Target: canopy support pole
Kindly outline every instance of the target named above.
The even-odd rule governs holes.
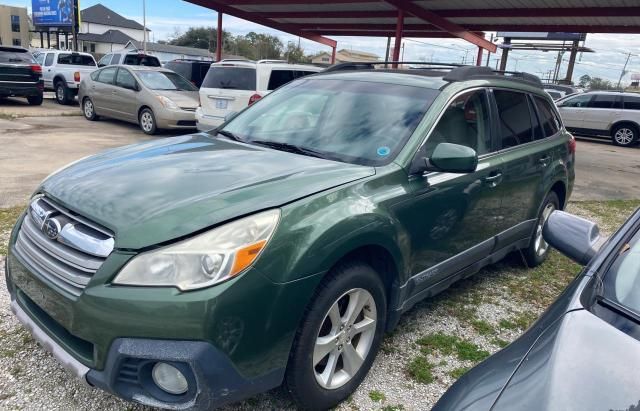
[[[397,18],[395,38],[392,61],[396,62],[400,60],[400,52],[403,33],[404,19],[404,12],[402,9],[398,9]],[[397,68],[397,63],[395,63],[391,66],[394,68]]]
[[[223,36],[222,35],[222,18],[223,14],[222,13],[218,11],[217,16],[217,26],[216,41],[217,39],[216,46],[216,61],[218,61],[222,60],[222,50],[223,46],[222,41]]]

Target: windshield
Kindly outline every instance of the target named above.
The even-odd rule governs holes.
[[[323,157],[343,162],[377,166],[389,163],[402,148],[439,92],[433,89],[376,82],[323,79],[316,78],[296,81],[275,91],[240,114],[223,129],[248,142],[255,141],[281,143],[320,153]]]
[[[157,57],[140,54],[129,54],[125,56],[123,64],[126,65],[139,65],[144,66],[159,67],[161,66],[160,62]],[[116,63],[115,61],[112,63]]]
[[[147,71],[140,70],[135,72],[143,84],[148,88],[155,90],[165,90],[188,91],[197,91],[197,88],[194,87],[192,83],[175,73],[171,72]]]
[[[616,259],[613,263],[604,277],[604,281],[603,296],[607,299],[615,302],[640,315],[640,232],[637,232],[621,249]]]

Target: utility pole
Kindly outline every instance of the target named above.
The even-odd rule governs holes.
[[[145,55],[147,52],[147,38],[146,19],[146,2],[147,1],[143,0],[143,51]]]
[[[623,68],[618,81],[617,86],[616,88],[619,89],[621,84],[621,81],[624,76],[626,72],[626,68],[628,64],[630,57],[634,54],[630,53],[627,53],[627,57]]]

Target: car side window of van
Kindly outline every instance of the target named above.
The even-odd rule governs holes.
[[[270,76],[268,84],[268,90],[273,90],[295,79],[295,72],[292,70],[272,70]]]
[[[543,137],[549,137],[555,135],[560,129],[560,125],[556,116],[555,115],[553,110],[548,101],[538,96],[534,96],[535,103],[539,117],[539,121],[543,132]]]
[[[640,110],[640,97],[626,96],[624,98],[624,109],[627,110]]]
[[[45,62],[45,66],[51,66],[53,63],[54,58],[55,54],[53,53],[49,53],[46,55]]]
[[[437,124],[425,143],[425,151],[428,157],[439,143],[450,143],[467,146],[475,150],[479,156],[491,152],[490,113],[487,92],[483,90],[477,90],[462,94],[453,100],[442,115]]]
[[[620,95],[606,94],[597,94],[589,103],[587,107],[591,108],[612,109],[622,109],[622,98]]]
[[[532,114],[530,110],[530,105],[526,94],[520,92],[501,90],[494,90],[493,94],[496,102],[499,125],[499,139],[501,142],[501,148],[503,149],[528,143],[534,140],[534,130],[532,122]]]
[[[589,94],[582,94],[584,95],[579,95],[568,99],[561,102],[560,105],[562,107],[577,107],[575,108],[587,107],[593,95]]]

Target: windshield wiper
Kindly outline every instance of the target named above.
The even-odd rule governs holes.
[[[216,133],[217,136],[219,134],[226,137],[231,140],[235,141],[239,141],[242,142],[243,140],[239,137],[233,133],[225,130],[217,130]]]
[[[264,146],[278,150],[299,154],[325,159],[326,158],[324,154],[318,151],[308,148],[302,147],[287,143],[278,142],[262,140],[251,140],[250,143]]]

